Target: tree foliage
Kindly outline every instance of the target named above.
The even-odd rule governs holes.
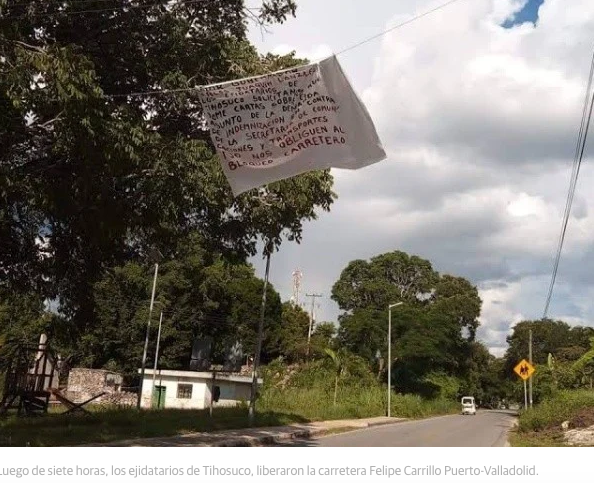
[[[282,306],[282,316],[281,323],[272,329],[271,337],[273,338],[275,349],[275,356],[282,357],[287,363],[292,363],[304,360],[307,350],[307,343],[309,324],[309,316],[303,309],[289,302],[285,302]]]
[[[434,383],[437,378],[466,376],[471,369],[470,364],[481,304],[476,287],[463,278],[439,274],[427,260],[398,251],[375,256],[370,261],[356,260],[349,263],[332,289],[332,297],[343,311],[340,317],[339,341],[345,347],[373,363],[378,351],[387,361],[387,342],[388,306],[400,301],[403,305],[392,308],[392,358],[394,385],[401,390],[434,395],[442,390]]]
[[[335,197],[329,171],[309,173],[233,198],[218,162],[193,87],[294,66],[305,61],[289,56],[260,55],[247,40],[247,25],[250,18],[263,23],[284,21],[296,12],[293,0],[265,0],[259,12],[247,9],[243,0],[210,0],[206,2],[151,3],[123,2],[45,2],[31,0],[5,3],[0,10],[0,271],[5,285],[16,291],[33,291],[58,301],[61,313],[83,328],[95,319],[94,287],[108,269],[144,259],[149,247],[158,247],[167,259],[179,258],[179,241],[199,231],[204,247],[240,261],[255,253],[258,239],[270,240],[272,249],[285,237],[300,241],[303,220],[316,219],[317,209],[328,210]]]
[[[242,263],[229,263],[219,255],[201,247],[196,239],[183,249],[184,257],[163,263],[159,268],[154,312],[152,318],[152,328],[149,360],[154,362],[154,349],[159,315],[163,311],[163,319],[159,363],[159,367],[177,369],[188,368],[193,340],[198,337],[212,337],[214,341],[214,362],[222,364],[225,350],[239,340],[246,354],[253,354],[264,282],[255,276],[253,267]],[[88,367],[107,367],[130,373],[135,372],[142,357],[143,343],[147,324],[153,276],[153,271],[132,261],[113,269],[95,285],[94,292],[97,309],[97,322],[71,341],[79,362]],[[269,283],[267,290],[267,303],[265,315],[266,338],[263,347],[263,361],[269,360],[277,354],[279,341],[276,331],[281,324],[282,309],[279,295]],[[288,345],[282,338],[279,343]]]
[[[580,358],[590,347],[590,338],[594,336],[594,328],[577,326],[573,327],[560,320],[545,319],[536,321],[526,320],[516,324],[511,335],[507,337],[508,347],[505,355],[508,372],[512,374],[513,367],[522,359],[527,358],[529,343],[529,333],[532,329],[532,350],[534,364],[546,366],[549,354],[559,361],[574,361]]]
[[[536,368],[536,372],[533,376],[533,401],[537,404],[557,391],[567,389],[576,389],[584,386],[589,387],[590,381],[587,366],[581,367],[581,361],[585,361],[590,347],[590,340],[594,335],[594,328],[581,326],[570,326],[566,321],[546,319],[544,320],[527,320],[517,323],[513,328],[512,334],[507,338],[508,346],[504,360],[504,376],[506,380],[511,381],[518,400],[523,400],[523,386],[521,382],[513,372],[513,367],[521,360],[528,357],[529,333],[532,329],[533,349],[533,362]]]

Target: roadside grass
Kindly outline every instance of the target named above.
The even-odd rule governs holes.
[[[544,401],[530,410],[520,412],[519,423],[519,432],[540,431],[553,427],[558,426],[563,422],[570,420],[582,408],[594,407],[594,391],[584,390],[576,390],[572,391],[561,391],[552,397]]]
[[[0,418],[0,446],[70,446],[82,444],[105,443],[137,438],[173,436],[196,432],[243,428],[247,426],[247,410],[244,406],[233,408],[215,408],[212,418],[207,410],[193,410],[169,409],[153,410],[119,409],[96,406],[91,408],[91,414],[60,414],[58,407],[47,415],[27,418],[14,416]],[[349,387],[339,391],[337,405],[333,406],[333,394],[319,389],[290,388],[265,390],[258,401],[255,425],[261,427],[276,426],[325,420],[350,419],[384,416],[386,396],[380,387],[364,388]],[[419,418],[456,412],[458,408],[457,402],[442,400],[427,401],[417,396],[393,394],[392,399],[392,417]]]
[[[586,390],[573,390],[571,391],[561,391],[531,409],[520,411],[518,429],[510,434],[510,445],[515,446],[566,446],[561,425],[565,421],[569,421],[571,427],[582,427],[580,420],[582,412],[594,408],[594,391]]]
[[[91,443],[104,443],[137,438],[172,436],[196,432],[241,428],[247,426],[247,410],[243,408],[216,408],[212,418],[207,410],[191,410],[171,409],[157,410],[115,409],[111,408],[101,410],[95,409],[89,415],[81,414],[64,415],[57,413],[28,418],[13,416],[0,419],[0,446],[70,446]],[[260,426],[279,426],[305,421],[297,415],[259,411],[256,416],[255,425]]]
[[[546,432],[533,432],[523,433],[510,431],[509,442],[511,446],[516,447],[564,447],[569,446],[564,443],[562,430],[551,430]]]
[[[298,415],[310,421],[366,418],[386,415],[387,399],[386,390],[376,386],[361,388],[347,386],[339,390],[336,405],[333,404],[333,392],[322,390],[318,388],[290,388],[279,389],[271,388],[265,391],[259,402],[261,408],[268,411],[274,412],[278,411]],[[406,395],[392,394],[391,401],[391,413],[392,417],[411,418],[422,418],[436,415],[456,413],[460,410],[458,402],[443,399],[427,400],[415,395]]]

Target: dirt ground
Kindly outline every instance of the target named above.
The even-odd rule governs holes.
[[[594,426],[594,407],[590,407],[588,408],[583,408],[569,421],[570,423],[569,428],[586,428]]]

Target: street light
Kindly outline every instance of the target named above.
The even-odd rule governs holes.
[[[391,354],[391,310],[392,308],[403,304],[403,302],[399,302],[394,304],[390,304],[388,308],[389,308],[388,334],[388,403],[387,416],[391,418],[391,387],[392,389],[391,372],[392,361]]]
[[[151,248],[148,253],[149,259],[155,263],[155,268],[151,298],[149,312],[146,334],[141,369],[139,388],[137,399],[137,409],[141,409],[141,402],[145,370],[150,330],[151,319],[154,303],[155,294],[159,263],[163,258],[163,256],[158,249]]]

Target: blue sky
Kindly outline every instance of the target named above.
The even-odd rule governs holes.
[[[521,11],[516,14],[513,18],[506,21],[503,25],[506,29],[526,22],[530,22],[536,24],[538,20],[538,11],[539,7],[543,4],[544,0],[529,0],[524,6]]]

